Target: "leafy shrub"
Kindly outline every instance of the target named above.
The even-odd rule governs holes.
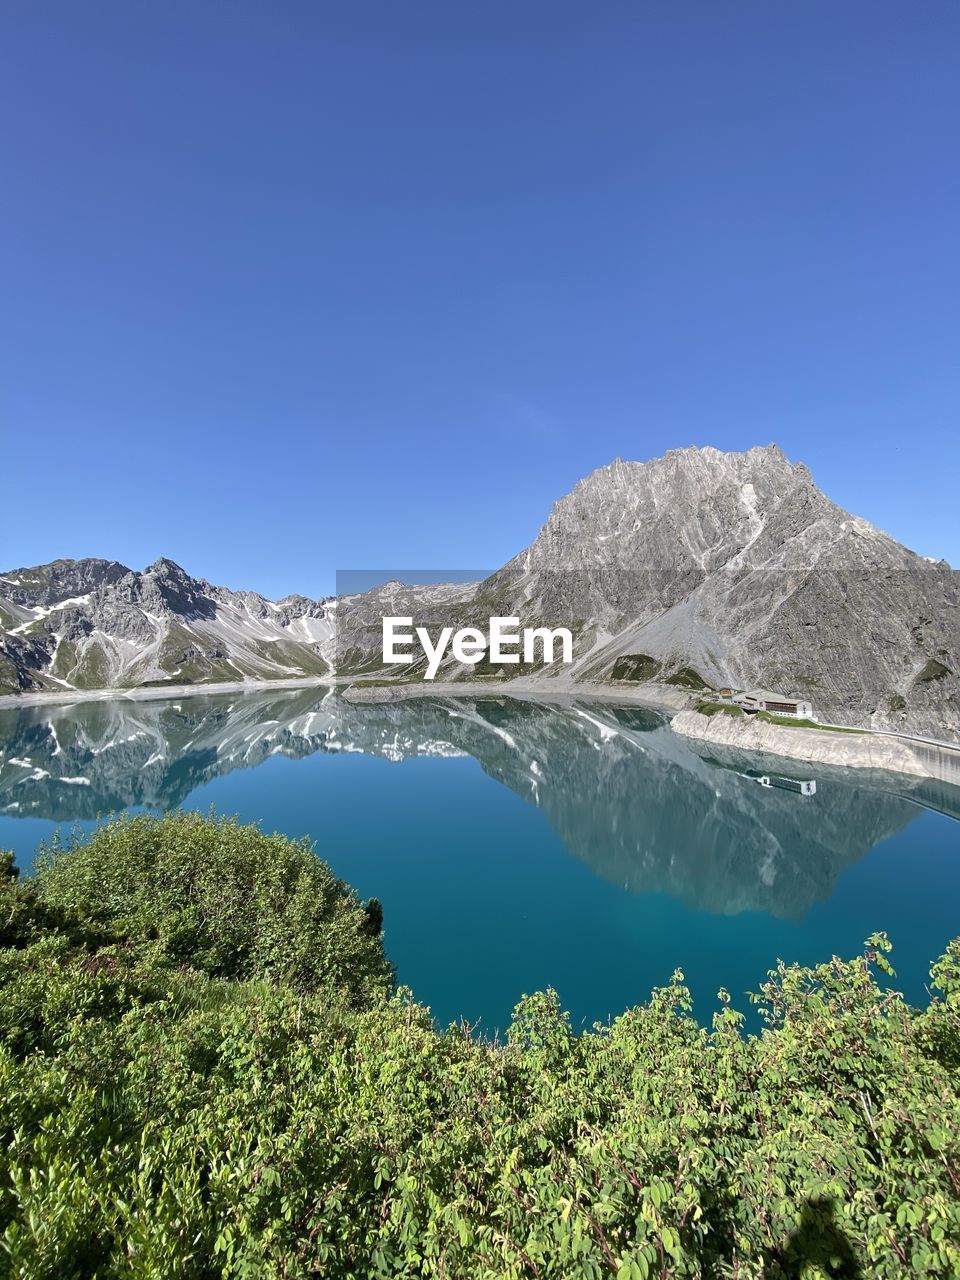
[[[390,970],[384,959],[378,929],[370,930],[369,916],[351,889],[314,855],[307,841],[294,842],[227,819],[208,820],[196,813],[172,813],[158,819],[146,815],[122,816],[101,827],[89,841],[40,851],[37,889],[41,902],[133,947],[138,955],[157,963],[196,969],[212,977],[239,979],[265,978],[306,992],[322,985],[365,1001],[370,986],[389,990]]]
[[[202,926],[181,967],[181,946],[158,945],[179,902],[155,869],[162,865],[204,904],[220,900],[179,865],[186,841],[212,852],[222,877],[260,895],[266,839],[255,831],[215,823],[203,839],[178,820],[146,826],[146,838],[167,834],[174,851],[132,852],[134,824],[54,860],[32,889],[7,882],[0,890],[20,903],[19,945],[0,951],[0,1246],[8,1275],[34,1280],[254,1277],[545,1277],[633,1280],[637,1277],[943,1277],[960,1274],[960,940],[932,968],[936,996],[921,1013],[884,985],[892,974],[885,935],[871,937],[861,957],[810,968],[779,964],[755,996],[766,1030],[748,1038],[724,991],[710,1030],[697,1024],[681,974],[610,1026],[575,1036],[553,991],[523,997],[502,1047],[474,1040],[460,1028],[440,1032],[407,990],[385,997],[382,972],[368,977],[364,952],[343,1000],[321,970],[299,988],[277,975],[302,973],[295,942],[277,949],[275,927],[237,926],[238,905],[218,916],[244,941],[221,953]],[[134,873],[143,865],[166,905],[153,907]],[[261,935],[269,941],[269,965],[254,954]],[[96,921],[84,937],[80,911]],[[315,917],[298,914],[313,937]]]

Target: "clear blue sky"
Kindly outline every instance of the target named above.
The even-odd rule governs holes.
[[[498,565],[534,537],[553,500],[614,455],[640,460],[691,442],[735,449],[773,440],[809,465],[828,494],[923,552],[960,563],[960,74],[960,10],[954,0],[827,0],[625,3],[217,2],[199,4],[4,0],[0,12],[0,268],[0,569],[62,556],[103,555],[140,567],[164,553],[211,580],[273,593],[332,591],[336,568]]]

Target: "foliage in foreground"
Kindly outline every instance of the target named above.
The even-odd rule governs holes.
[[[960,942],[931,973],[937,995],[922,1013],[878,985],[873,970],[889,971],[887,939],[876,935],[863,956],[810,969],[779,965],[759,994],[768,1030],[748,1038],[725,998],[709,1032],[695,1023],[681,975],[610,1027],[574,1037],[553,992],[523,998],[503,1046],[479,1043],[456,1028],[440,1034],[408,993],[385,995],[389,979],[376,932],[379,922],[303,847],[249,829],[180,816],[113,823],[77,850],[57,853],[30,884],[0,881],[0,1256],[8,1274],[23,1278],[192,1277],[618,1277],[952,1276],[960,1274]]]

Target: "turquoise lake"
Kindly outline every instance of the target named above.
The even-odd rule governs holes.
[[[376,896],[384,906],[385,946],[399,978],[444,1023],[463,1017],[489,1033],[504,1026],[521,994],[553,985],[578,1028],[616,1016],[682,967],[702,1018],[709,1019],[722,985],[741,1009],[778,957],[810,963],[857,952],[870,932],[884,928],[893,939],[896,986],[915,1002],[924,1002],[929,964],[960,930],[960,789],[892,775],[780,763],[684,742],[655,711],[582,700],[553,705],[504,698],[428,699],[381,705],[352,705],[330,692],[303,689],[148,701],[119,700],[0,710],[0,841],[28,871],[36,849],[58,827],[91,829],[98,815],[120,810],[215,809],[315,843],[317,851],[363,897]]]

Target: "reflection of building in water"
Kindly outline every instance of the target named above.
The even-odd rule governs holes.
[[[773,787],[794,792],[804,796],[810,796],[816,794],[816,780],[799,780],[783,776],[771,775],[761,775],[757,780],[761,786],[769,788]]]
[[[767,789],[775,788],[792,792],[799,795],[808,796],[816,795],[817,789],[816,781],[812,779],[797,779],[782,775],[763,774],[750,770],[740,772],[740,776],[757,783]]]

